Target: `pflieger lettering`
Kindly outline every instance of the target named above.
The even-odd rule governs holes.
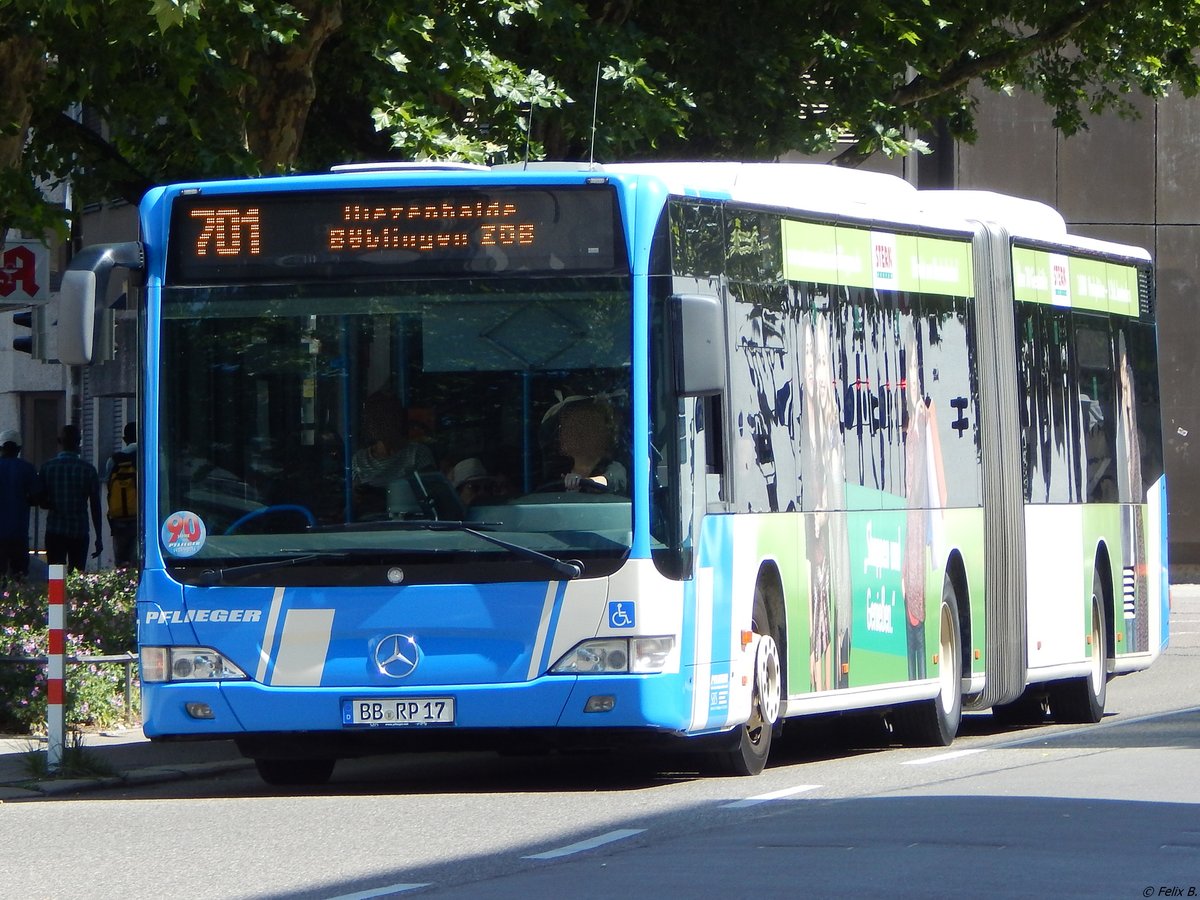
[[[250,623],[262,621],[262,609],[205,609],[171,610],[151,609],[146,612],[145,624],[157,624],[168,625],[198,622],[232,623],[243,622]]]

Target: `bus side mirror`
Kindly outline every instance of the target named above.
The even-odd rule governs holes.
[[[94,338],[97,328],[97,319],[104,314],[109,277],[113,269],[119,266],[140,272],[144,266],[144,252],[141,242],[128,242],[119,244],[89,246],[76,254],[63,274],[59,297],[59,310],[57,332],[59,361],[67,365],[88,365],[93,361]]]
[[[724,390],[726,346],[724,313],[720,298],[713,296],[680,294],[671,297],[670,314],[677,395],[684,397],[706,396],[719,393]]]

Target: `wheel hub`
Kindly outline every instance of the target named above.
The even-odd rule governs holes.
[[[777,645],[770,635],[760,635],[758,642],[755,663],[755,674],[760,714],[766,723],[773,724],[777,721],[781,706],[781,668]]]

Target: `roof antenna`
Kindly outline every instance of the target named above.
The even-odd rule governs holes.
[[[601,61],[597,60],[593,112],[591,131],[591,137],[589,151],[589,170],[594,170],[594,156],[598,102],[598,96],[601,68]]]
[[[530,154],[530,146],[532,127],[532,119],[534,104],[531,98],[529,106],[529,110],[527,120],[527,128],[523,166],[523,171],[526,171],[528,167]]]

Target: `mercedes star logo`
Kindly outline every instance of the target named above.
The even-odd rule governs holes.
[[[399,679],[409,676],[415,669],[419,661],[420,652],[415,640],[412,636],[401,634],[391,634],[380,640],[375,649],[374,656],[376,664],[380,673],[389,677]]]

